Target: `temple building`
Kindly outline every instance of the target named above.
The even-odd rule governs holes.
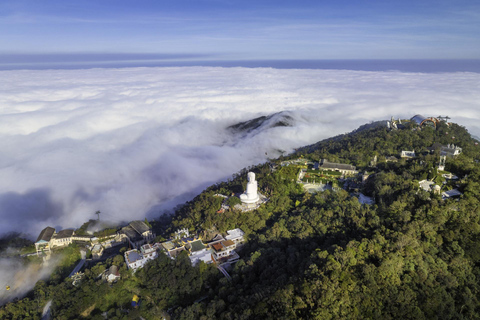
[[[323,170],[336,171],[341,173],[345,175],[346,174],[357,174],[356,167],[352,165],[336,163],[330,162],[325,159],[321,159],[316,168]]]

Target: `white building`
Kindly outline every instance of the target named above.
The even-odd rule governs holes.
[[[146,261],[143,257],[143,255],[138,250],[134,249],[133,250],[127,251],[124,253],[125,259],[128,269],[132,269],[134,272],[139,268],[143,267]]]
[[[140,250],[144,258],[144,259],[151,260],[156,259],[158,256],[156,249],[156,247],[155,247],[150,244],[146,244],[141,246]]]
[[[230,240],[234,242],[236,246],[240,245],[244,243],[244,234],[245,234],[241,229],[237,228],[236,229],[230,230],[227,231],[227,236],[225,236],[225,240]]]
[[[141,268],[150,260],[155,260],[158,256],[157,249],[161,246],[156,244],[152,246],[151,244],[145,244],[140,247],[140,251],[135,249],[128,251],[124,253],[126,263],[128,268],[135,271],[139,268]]]
[[[231,240],[226,240],[212,245],[214,258],[217,262],[221,259],[230,257],[231,255],[235,253],[236,244]]]
[[[200,262],[201,261],[202,261],[207,264],[209,264],[214,262],[213,260],[212,253],[210,249],[204,248],[204,249],[197,251],[191,253],[189,257],[192,264],[192,266],[194,266]]]
[[[414,150],[410,151],[406,151],[405,150],[401,151],[401,155],[400,153],[401,158],[415,158],[416,154],[415,156],[415,152]]]

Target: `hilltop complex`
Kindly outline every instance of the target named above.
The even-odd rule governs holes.
[[[40,310],[50,299],[52,316],[57,319],[99,318],[190,319],[474,319],[480,314],[480,187],[480,145],[462,126],[447,122],[448,117],[425,117],[417,115],[410,119],[400,119],[368,124],[351,133],[338,136],[299,149],[293,154],[242,170],[227,181],[216,183],[177,209],[172,216],[162,216],[159,221],[134,221],[125,226],[98,231],[90,236],[84,229],[57,231],[50,227],[43,229],[35,244],[35,255],[46,257],[61,252],[91,251],[91,258],[74,254],[71,265],[59,267],[48,281],[38,283],[32,293],[22,300],[10,303],[0,309],[0,319],[17,319],[19,314],[40,318]],[[77,260],[87,261],[78,267]]]

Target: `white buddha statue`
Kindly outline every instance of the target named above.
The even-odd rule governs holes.
[[[249,172],[248,175],[248,181],[247,185],[246,190],[243,194],[240,195],[240,198],[241,202],[247,204],[251,204],[255,203],[259,201],[259,197],[257,191],[257,182],[255,179],[255,175],[253,172]]]

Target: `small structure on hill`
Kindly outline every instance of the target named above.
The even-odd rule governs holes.
[[[116,281],[120,279],[121,276],[120,275],[118,268],[118,266],[113,265],[108,269],[106,269],[102,277],[105,280],[110,283],[116,282]]]
[[[441,155],[453,157],[458,155],[462,152],[462,148],[459,147],[453,144],[449,144],[445,146],[442,146],[440,150],[441,154]]]
[[[442,145],[438,143],[434,143],[428,150],[432,153],[437,150],[440,150],[440,155],[442,156],[453,157],[458,156],[461,152],[462,154],[462,148],[459,147],[453,144]]]
[[[451,198],[457,198],[463,195],[458,189],[453,189],[448,191],[442,192],[442,199],[445,200]]]
[[[385,158],[385,162],[396,162],[398,161],[397,157],[393,156],[389,156]]]
[[[423,190],[427,192],[430,192],[435,184],[433,181],[426,180],[422,180],[420,181],[419,182],[419,187]]]
[[[226,238],[224,239],[233,241],[236,245],[237,246],[242,245],[244,242],[244,234],[245,234],[241,229],[237,228],[236,229],[230,230],[227,231],[227,236],[224,237]]]
[[[414,150],[410,151],[406,150],[402,150],[400,156],[401,158],[412,159],[410,158],[415,158],[416,155]]]

